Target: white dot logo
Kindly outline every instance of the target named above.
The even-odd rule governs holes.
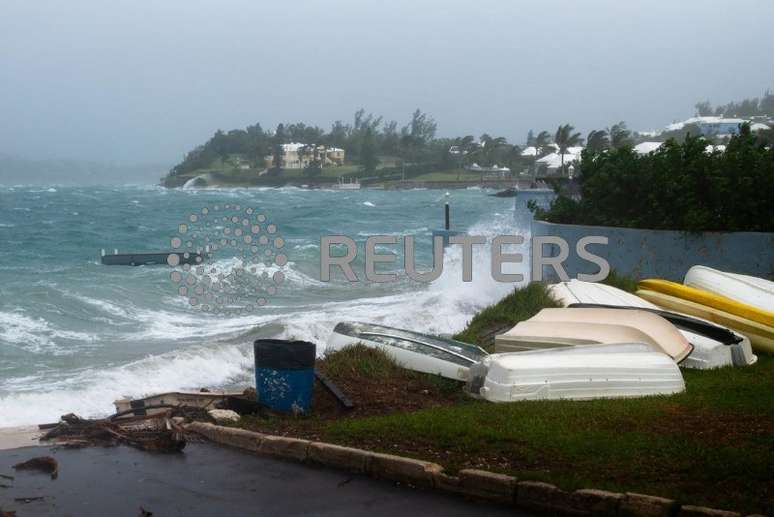
[[[284,251],[285,241],[275,223],[269,221],[266,215],[253,208],[227,204],[201,208],[198,212],[189,214],[168,242],[172,251],[167,258],[168,265],[175,269],[168,275],[178,294],[186,299],[187,305],[206,312],[229,315],[244,315],[269,304],[269,298],[277,293],[277,289],[285,280],[283,269],[288,263],[288,258]]]

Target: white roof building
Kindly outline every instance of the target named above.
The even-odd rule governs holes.
[[[551,153],[539,159],[535,162],[540,166],[545,165],[549,169],[558,169],[562,164],[562,156],[558,153]],[[564,159],[564,165],[568,165],[575,161],[579,160],[580,156],[581,155],[567,152],[563,155]]]
[[[657,150],[663,145],[663,142],[653,142],[647,141],[636,145],[633,149],[638,154],[643,155],[648,154]]]

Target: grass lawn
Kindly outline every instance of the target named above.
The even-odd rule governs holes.
[[[479,468],[515,475],[521,479],[549,481],[567,490],[588,487],[645,493],[674,498],[682,502],[751,513],[773,513],[774,509],[774,356],[759,355],[758,364],[743,368],[725,368],[711,371],[683,370],[687,391],[678,395],[619,400],[568,401],[535,401],[495,404],[470,399],[461,394],[459,385],[409,372],[401,374],[380,362],[345,352],[323,366],[336,383],[343,379],[347,392],[358,391],[358,382],[365,382],[363,403],[385,390],[387,394],[379,411],[340,415],[333,418],[315,417],[285,420],[281,431],[266,424],[266,419],[247,418],[242,425],[255,429],[320,439],[331,442],[434,461],[452,471],[462,468]],[[480,342],[498,325],[511,325],[550,304],[542,284],[532,284],[479,313],[457,338]],[[410,382],[400,378],[393,384],[387,381],[396,375],[409,375]],[[405,393],[400,392],[404,384],[413,386]],[[406,407],[402,400],[414,401]]]
[[[622,491],[632,491],[672,497],[683,502],[750,512],[772,512],[774,489],[774,358],[764,356],[752,367],[723,369],[715,371],[684,371],[688,391],[680,395],[622,400],[570,401],[541,401],[498,404],[472,401],[409,413],[332,421],[324,427],[322,437],[335,442],[436,461],[450,469],[475,467],[512,474],[523,479],[550,481],[566,489],[591,487]]]

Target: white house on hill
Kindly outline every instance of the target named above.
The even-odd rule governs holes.
[[[283,168],[294,169],[300,169],[306,167],[315,160],[319,161],[323,167],[330,166],[338,166],[343,165],[345,158],[345,151],[339,148],[320,145],[316,145],[299,143],[290,143],[282,145],[283,154],[282,158],[283,164]],[[273,155],[265,156],[265,162],[271,166],[273,161]]]

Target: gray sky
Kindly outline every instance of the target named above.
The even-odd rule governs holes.
[[[297,0],[292,2],[163,0],[59,1],[1,0],[0,5],[0,152],[30,158],[66,158],[130,163],[173,162],[220,127],[225,130],[259,122],[266,128],[284,121],[304,121],[328,128],[336,118],[348,120],[359,106],[403,124],[417,106],[435,116],[442,136],[489,133],[522,143],[528,129],[554,129],[560,123],[571,122],[584,132],[625,119],[633,129],[655,128],[692,114],[695,101],[708,98],[716,104],[760,94],[774,86],[774,38],[771,33],[774,5],[770,0],[558,1],[552,2],[425,0]]]

